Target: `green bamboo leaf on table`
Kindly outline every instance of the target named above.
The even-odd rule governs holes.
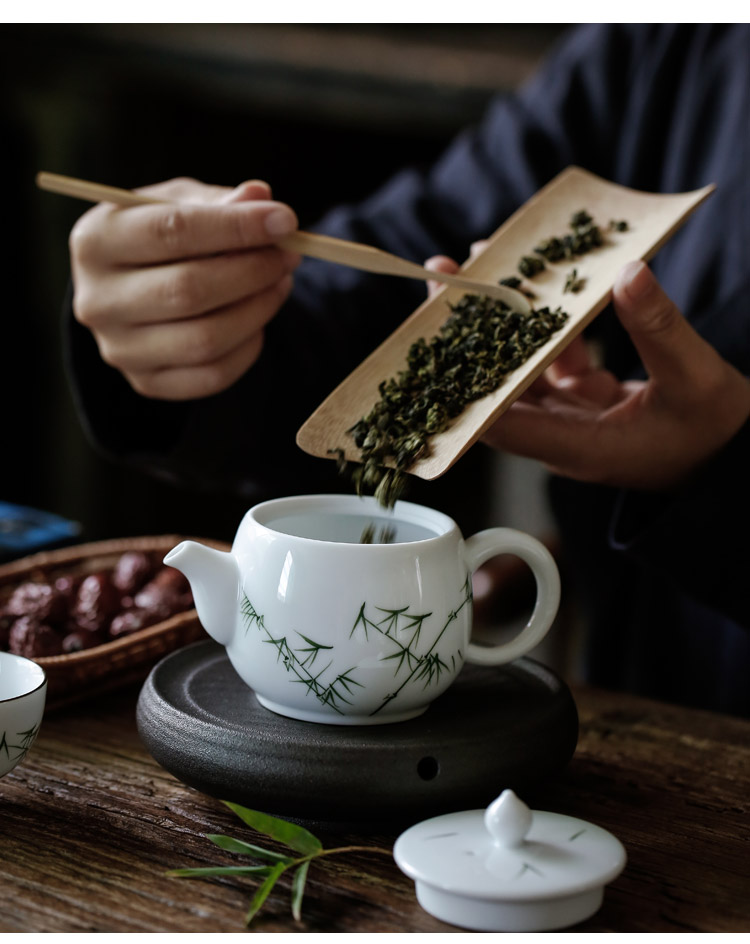
[[[292,911],[295,921],[301,921],[301,908],[305,885],[310,864],[310,859],[300,865],[294,874],[292,886]]]
[[[252,810],[240,805],[225,801],[225,805],[231,810],[244,822],[258,832],[282,843],[295,851],[305,854],[315,853],[323,848],[319,839],[299,825],[273,817],[267,814]]]
[[[234,852],[240,854],[255,855],[261,858],[269,860],[276,863],[282,862],[288,865],[295,861],[291,858],[256,845],[252,844],[227,836],[219,834],[207,834],[206,838],[225,851]]]
[[[301,920],[302,901],[310,865],[313,860],[329,855],[358,851],[373,852],[392,856],[392,850],[366,846],[349,846],[330,849],[324,849],[321,841],[304,827],[224,800],[225,805],[245,823],[257,832],[281,843],[301,855],[293,857],[223,834],[207,834],[206,838],[222,850],[242,855],[251,855],[274,864],[269,865],[227,866],[185,868],[170,870],[167,874],[172,877],[193,878],[203,878],[248,875],[264,880],[255,893],[244,921],[248,926],[265,903],[280,877],[289,870],[293,870],[291,897],[292,915],[297,922]]]
[[[270,874],[275,867],[265,866],[223,866],[221,867],[201,867],[170,870],[167,874],[173,877],[188,877],[192,878],[207,877],[219,877],[227,875],[237,875],[252,874],[258,877],[264,877]]]
[[[245,920],[246,925],[249,925],[264,903],[276,883],[287,867],[282,863],[278,863],[272,870],[253,898],[249,909],[246,915]]]

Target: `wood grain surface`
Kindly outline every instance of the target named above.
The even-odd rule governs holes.
[[[0,781],[0,932],[243,932],[244,916],[256,885],[247,878],[189,880],[165,876],[174,867],[237,864],[238,858],[211,845],[205,833],[224,833],[268,846],[219,802],[181,784],[154,762],[139,741],[135,721],[136,687],[46,716],[38,740],[23,763]],[[615,833],[627,849],[626,871],[607,888],[602,909],[576,930],[592,932],[750,931],[750,837],[748,809],[750,790],[750,722],[597,691],[575,689],[582,727],[578,749],[566,771],[524,799],[535,809],[547,809],[587,819]],[[413,885],[385,854],[358,852],[326,859],[311,866],[301,924],[292,921],[288,881],[282,878],[250,929],[259,932],[457,932],[429,915],[417,905]],[[355,843],[390,848],[400,829],[386,834],[363,825],[354,830],[307,823],[327,846]]]

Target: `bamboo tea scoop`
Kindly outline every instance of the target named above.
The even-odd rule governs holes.
[[[534,293],[534,308],[561,308],[570,316],[562,328],[508,377],[497,390],[469,405],[445,431],[430,437],[428,454],[416,461],[407,471],[427,480],[444,474],[483,433],[507,409],[609,302],[614,281],[621,267],[629,261],[650,259],[715,188],[713,184],[692,192],[666,195],[641,192],[616,185],[572,165],[551,181],[514,214],[492,235],[483,251],[463,266],[463,274],[488,283],[516,273],[520,257],[530,255],[542,240],[570,233],[569,222],[575,213],[586,209],[602,232],[605,244],[584,255],[546,265],[545,269],[524,284]],[[405,370],[408,348],[419,339],[435,337],[450,313],[446,303],[460,297],[451,287],[442,289],[419,308],[330,394],[298,431],[297,444],[310,454],[331,459],[340,448],[347,459],[357,461],[361,456],[348,431],[379,399],[378,385]],[[574,268],[580,291],[565,291]],[[610,229],[610,221],[627,221],[627,230]]]
[[[495,283],[469,279],[462,276],[431,271],[420,265],[370,246],[319,234],[298,231],[277,241],[278,245],[289,251],[378,274],[392,275],[425,281],[432,280],[459,287],[465,292],[484,294],[507,303],[517,310],[528,313],[531,307],[525,296],[519,292]],[[122,206],[133,206],[168,202],[136,192],[46,172],[40,172],[35,180],[41,189],[94,202],[107,202]]]

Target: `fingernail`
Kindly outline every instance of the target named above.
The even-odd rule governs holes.
[[[631,301],[639,301],[651,292],[655,283],[654,278],[648,266],[643,262],[639,260],[628,263],[620,270],[616,282],[616,289],[621,290]]]
[[[267,235],[273,238],[277,238],[288,235],[296,230],[297,226],[297,220],[295,215],[290,208],[283,206],[279,206],[269,212],[264,221],[264,225]]]
[[[258,186],[262,186],[266,192],[266,199],[270,199],[271,188],[266,182],[259,180],[249,180],[240,184],[223,196],[219,202],[226,204],[244,201],[248,199],[254,188],[257,189]],[[255,199],[260,198],[256,194]]]

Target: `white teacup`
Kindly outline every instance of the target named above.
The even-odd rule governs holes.
[[[39,731],[45,706],[47,683],[45,672],[39,665],[26,658],[6,652],[0,652],[0,777],[4,776],[25,758]]]
[[[246,512],[229,553],[194,542],[182,542],[166,556],[165,563],[182,571],[190,581],[200,620],[208,633],[224,646],[236,671],[267,709],[293,718],[331,724],[376,724],[406,720],[421,714],[454,680],[465,661],[495,666],[521,657],[544,638],[557,612],[560,592],[559,575],[552,556],[540,542],[520,531],[492,528],[464,540],[455,522],[444,514],[412,503],[398,502],[390,515],[373,499],[347,495],[311,495],[267,501]],[[537,602],[527,625],[512,641],[485,648],[472,642],[472,572],[489,558],[502,553],[518,555],[531,567],[537,582]],[[395,531],[393,543],[361,543],[362,533],[373,524],[376,536],[384,526]]]

